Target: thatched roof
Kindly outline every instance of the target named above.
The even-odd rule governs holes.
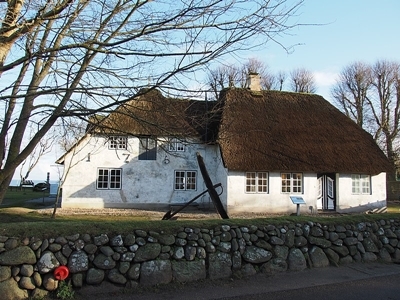
[[[159,90],[151,90],[149,91],[141,91],[138,96],[124,104],[120,105],[117,109],[101,122],[101,126],[96,127],[95,132],[99,133],[114,134],[126,134],[140,136],[154,136],[197,137],[206,142],[211,139],[216,139],[212,137],[215,125],[210,129],[210,116],[207,112],[212,110],[216,102],[169,98],[164,97]]]
[[[220,100],[224,103],[218,138],[225,166],[231,170],[295,171],[360,173],[375,174],[388,171],[390,167],[388,160],[371,136],[319,95],[272,91],[266,91],[255,94],[249,90],[233,88],[223,91]]]
[[[376,174],[390,170],[391,166],[386,157],[371,136],[319,95],[272,91],[253,92],[247,89],[232,88],[222,91],[219,102],[189,100],[164,97],[159,90],[143,91],[132,100],[120,106],[94,128],[95,133],[115,134],[144,135],[156,137],[164,136],[187,137],[198,137],[205,143],[219,142],[225,166],[229,169],[241,171],[252,170],[279,171],[359,173]]]

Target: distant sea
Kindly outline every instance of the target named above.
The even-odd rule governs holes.
[[[19,186],[20,182],[20,179],[13,179],[10,184],[10,186]],[[33,179],[32,180],[34,183],[35,184],[43,182],[45,182],[45,180],[36,179],[38,180]],[[57,180],[50,180],[50,184],[57,184],[60,182]]]

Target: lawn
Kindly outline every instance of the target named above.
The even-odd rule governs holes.
[[[11,207],[27,207],[34,208],[35,206],[36,205],[25,201],[29,200],[46,197],[49,196],[49,191],[40,192],[34,191],[33,192],[33,188],[29,187],[22,187],[24,188],[16,187],[10,187],[6,193],[5,197],[0,207],[0,208]]]
[[[320,215],[282,216],[272,216],[249,219],[240,218],[225,220],[220,219],[213,214],[211,218],[197,218],[193,219],[180,217],[176,221],[156,219],[142,212],[136,215],[104,215],[86,214],[74,215],[56,214],[55,218],[51,217],[53,209],[48,209],[43,212],[41,202],[27,204],[27,200],[40,198],[49,195],[26,189],[21,191],[8,191],[0,209],[0,235],[24,237],[54,237],[58,235],[70,235],[78,233],[87,233],[97,235],[104,233],[112,235],[130,233],[137,229],[170,232],[175,232],[183,227],[200,228],[214,228],[219,225],[224,224],[234,226],[247,226],[251,225],[262,226],[273,224],[304,223],[310,221],[324,224],[345,223],[354,223],[384,219],[391,219],[400,217],[400,202],[392,202],[388,204],[388,214],[368,214],[334,215],[324,216]]]

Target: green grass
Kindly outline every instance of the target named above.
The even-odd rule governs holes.
[[[36,205],[25,201],[38,198],[46,197],[49,195],[49,191],[43,192],[37,192],[33,191],[33,188],[27,188],[25,187],[21,189],[18,187],[12,187],[7,190],[7,191],[2,203],[0,207],[2,208],[7,207],[28,207],[32,208]]]
[[[310,221],[328,225],[338,223],[347,224],[385,219],[398,219],[400,216],[400,203],[388,203],[388,213],[384,214],[365,214],[331,215],[327,216],[317,215],[286,216],[248,219],[232,219],[226,220],[206,218],[192,220],[181,217],[176,220],[155,220],[145,215],[138,216],[92,215],[56,215],[56,218],[51,218],[51,213],[44,214],[37,211],[40,207],[40,201],[34,205],[25,203],[26,200],[43,197],[42,192],[35,192],[27,190],[22,191],[8,191],[0,209],[0,235],[14,236],[22,238],[35,236],[43,238],[48,237],[64,236],[79,233],[86,233],[97,235],[104,233],[111,235],[120,234],[124,235],[133,232],[137,229],[148,230],[152,230],[159,232],[173,233],[185,227],[198,228],[207,228],[212,229],[219,225],[244,226],[255,225],[261,227],[269,224],[280,225],[292,223],[304,223]]]

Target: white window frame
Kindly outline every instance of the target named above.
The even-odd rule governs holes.
[[[193,190],[197,190],[197,171],[189,170],[176,170],[174,173],[174,190],[181,191]]]
[[[119,150],[123,149],[123,150],[127,149],[127,137],[125,136],[110,136],[109,139],[108,144],[108,148],[112,150]]]
[[[268,172],[262,171],[256,171],[252,172],[246,172],[245,192],[248,193],[260,193],[267,194],[269,190],[269,176]]]
[[[292,172],[285,172],[281,173],[281,193],[288,194],[303,194],[303,175],[302,173]]]
[[[371,194],[371,179],[370,175],[358,174],[353,174],[351,175],[352,183],[352,194],[357,195],[367,195]]]
[[[172,152],[183,152],[185,151],[185,147],[184,143],[176,138],[174,138],[169,141],[169,151]]]
[[[121,189],[122,187],[122,169],[120,168],[98,168],[97,171],[96,189],[103,190],[114,190]]]

